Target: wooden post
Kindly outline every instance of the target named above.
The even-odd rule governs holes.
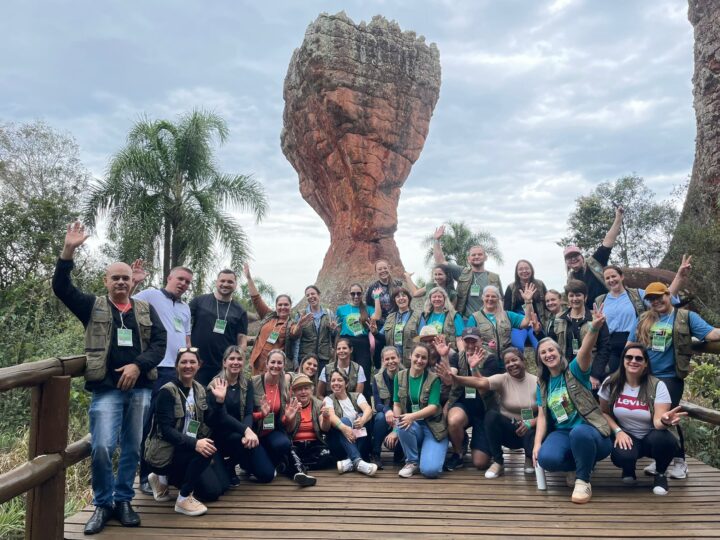
[[[43,384],[33,388],[31,399],[31,408],[32,414],[30,428],[29,455],[30,460],[40,455],[64,452],[68,444],[69,400],[71,380],[70,376],[54,376]],[[62,540],[64,528],[65,482],[66,475],[63,467],[59,472],[44,483],[28,492],[26,505],[25,536],[26,540],[38,540],[55,539]]]

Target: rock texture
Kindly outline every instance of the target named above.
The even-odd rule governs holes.
[[[335,15],[321,14],[307,29],[303,43],[292,55],[284,85],[284,127],[281,138],[283,152],[298,173],[301,195],[321,217],[329,229],[331,244],[316,282],[323,292],[324,302],[345,302],[350,283],[359,282],[365,285],[374,278],[373,262],[379,258],[387,258],[395,268],[393,275],[401,276],[402,266],[393,236],[397,228],[397,207],[401,189],[425,143],[433,110],[438,99],[441,75],[438,48],[413,32],[401,30],[397,23],[375,16],[369,24],[356,24],[342,12]]]
[[[695,157],[687,196],[677,229],[667,255],[661,266],[675,269],[683,252],[693,253],[692,289],[698,295],[699,307],[705,316],[710,316],[716,323],[720,322],[720,282],[717,278],[717,272],[720,266],[720,35],[720,0],[689,0],[688,17],[695,30],[693,92],[697,128]]]

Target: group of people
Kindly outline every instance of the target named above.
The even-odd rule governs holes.
[[[272,309],[259,294],[247,264],[243,270],[252,302],[261,321],[249,354],[247,312],[233,299],[238,275],[228,268],[219,272],[214,293],[199,295],[187,304],[182,298],[194,276],[188,267],[172,268],[162,289],[135,290],[147,277],[141,261],[111,264],[105,271],[106,296],[83,293],[71,281],[74,251],[88,238],[81,222],[69,225],[53,281],[54,292],[85,326],[86,389],[91,392],[92,480],[95,511],[85,527],[86,534],[98,533],[113,516],[126,526],[139,526],[141,517],[132,509],[133,481],[139,465],[141,489],[159,501],[171,501],[170,486],[178,487],[174,510],[193,517],[207,512],[205,505],[239,482],[237,466],[256,482],[271,482],[279,472],[304,487],[317,483],[311,471],[335,466],[340,474],[355,472],[371,476],[384,467],[381,451],[388,449],[402,479],[419,473],[429,479],[464,466],[467,458],[491,480],[504,474],[503,448],[524,450],[524,472],[563,471],[575,503],[587,503],[592,495],[590,480],[596,462],[610,456],[626,483],[636,482],[636,462],[643,456],[654,460],[644,471],[654,476],[653,493],[668,493],[668,477],[683,478],[688,474],[679,422],[685,414],[679,405],[693,352],[692,340],[719,341],[720,331],[680,306],[678,293],[692,266],[685,256],[672,284],[652,283],[644,290],[624,287],[622,269],[607,263],[623,217],[620,209],[601,246],[587,259],[575,245],[563,250],[569,277],[563,293],[545,288],[528,260],[517,261],[513,283],[503,292],[499,276],[485,269],[486,253],[481,245],[469,248],[466,268],[447,262],[442,251],[443,226],[435,230],[433,285],[417,288],[410,273],[397,280],[388,261],[376,261],[377,280],[367,286],[351,284],[347,303],[332,311],[321,304],[321,292],[315,284],[305,288],[306,307],[294,315],[289,295],[279,295]],[[535,348],[537,376],[529,372],[525,357],[526,346]],[[112,456],[119,444],[120,456],[114,474]]]

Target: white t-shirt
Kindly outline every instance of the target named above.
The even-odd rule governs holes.
[[[363,367],[358,365],[358,384],[366,382],[366,378]],[[324,367],[318,379],[323,382],[327,382],[326,377],[326,371]],[[350,367],[345,369],[337,365],[337,369],[342,372],[347,376],[349,373]]]
[[[613,413],[619,425],[623,430],[637,438],[642,439],[653,429],[653,420],[650,415],[650,411],[648,405],[638,400],[639,387],[632,387],[626,383],[622,391],[618,396],[617,400],[613,406]],[[671,398],[666,386],[663,382],[659,382],[657,386],[654,406],[661,404],[671,404]],[[598,394],[601,399],[609,400],[610,394],[609,390],[604,383]]]
[[[343,400],[338,400],[339,403],[343,411],[343,418],[348,418],[352,423],[359,415],[353,406],[352,402],[349,397]],[[333,408],[333,401],[331,396],[324,397],[324,405]],[[358,405],[366,404],[368,402],[363,395],[359,394],[357,397],[357,401]]]

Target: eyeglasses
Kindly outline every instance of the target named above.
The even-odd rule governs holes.
[[[358,297],[362,296],[362,292],[352,292],[352,291],[348,294],[353,297]]]
[[[644,363],[645,361],[645,357],[641,355],[633,355],[627,354],[624,356],[624,360],[629,361],[634,361],[638,363]]]
[[[178,353],[182,354],[188,352],[197,354],[200,350],[196,347],[182,347],[178,349]]]
[[[565,257],[566,262],[567,261],[570,261],[575,260],[580,258],[582,256],[579,254],[572,254],[574,255],[569,255]]]

